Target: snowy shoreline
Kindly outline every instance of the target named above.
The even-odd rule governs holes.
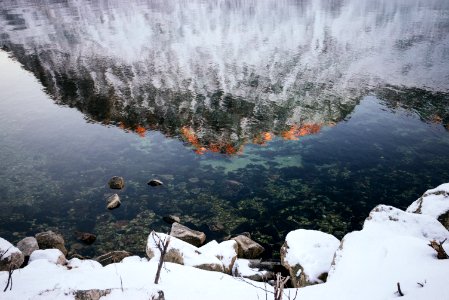
[[[286,266],[294,280],[294,286],[307,286],[299,288],[296,299],[394,299],[398,297],[405,299],[449,299],[449,286],[447,280],[449,273],[449,259],[438,259],[436,251],[428,245],[431,241],[442,242],[449,237],[448,225],[449,215],[449,182],[426,192],[405,211],[387,205],[377,205],[366,219],[362,230],[349,233],[340,241],[331,235],[316,231],[299,229],[289,233],[281,250],[282,264]],[[160,254],[153,235],[149,234],[146,252],[151,259],[134,256],[124,258],[121,262],[102,266],[98,261],[73,258],[67,261],[61,251],[56,249],[34,250],[26,267],[12,271],[12,286],[3,291],[9,280],[9,271],[0,271],[0,299],[201,299],[273,299],[273,287],[268,284],[225,274],[230,272],[244,276],[250,271],[245,260],[237,257],[237,243],[230,241],[221,243],[213,242],[199,248],[172,237],[170,239],[172,262],[165,262],[159,284],[153,284]],[[4,252],[0,265],[3,269],[19,250],[0,237],[0,253]],[[284,299],[294,298],[296,288],[284,289]],[[444,250],[449,253],[449,243],[442,243]],[[210,264],[215,271],[206,271]]]

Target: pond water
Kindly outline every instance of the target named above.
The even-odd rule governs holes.
[[[161,218],[169,213],[180,216],[183,224],[205,232],[209,239],[224,239],[231,235],[247,231],[267,249],[265,256],[276,256],[287,232],[299,228],[317,229],[342,237],[349,231],[359,229],[370,210],[377,204],[388,204],[404,209],[427,189],[449,181],[449,2],[445,0],[251,1],[226,0],[194,1],[55,1],[0,1],[0,236],[15,242],[28,235],[51,229],[63,233],[72,254],[92,256],[120,249],[143,255],[147,234],[152,230],[167,232],[170,227]],[[125,177],[125,189],[118,191],[123,205],[112,212],[106,209],[106,198],[115,192],[106,183],[114,175]],[[89,247],[76,241],[76,231],[97,233],[97,241]],[[161,179],[165,185],[153,188],[147,185],[148,179]]]

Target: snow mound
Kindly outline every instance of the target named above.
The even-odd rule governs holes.
[[[38,260],[47,260],[47,261],[55,264],[59,264],[62,265],[67,263],[66,259],[63,253],[58,249],[47,249],[43,250],[36,250],[32,252],[29,259],[29,263],[31,263]]]

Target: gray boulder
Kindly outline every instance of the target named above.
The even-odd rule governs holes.
[[[35,237],[38,243],[39,249],[58,249],[65,255],[67,255],[68,251],[65,247],[64,237],[63,239],[62,235],[56,233],[52,231],[49,231],[45,232],[37,233]]]
[[[176,222],[172,224],[170,235],[171,236],[175,237],[188,243],[198,247],[202,245],[206,239],[206,235],[202,232],[194,230],[191,229],[187,227]]]
[[[17,248],[22,252],[25,257],[29,257],[33,251],[40,249],[37,241],[35,237],[26,237],[17,243]]]
[[[232,239],[236,241],[238,246],[238,257],[240,258],[253,259],[259,257],[264,251],[265,250],[261,245],[247,237],[243,235],[239,235],[239,236],[232,238]]]
[[[6,240],[2,238],[0,238],[0,271],[7,271],[17,269],[23,264],[24,260],[24,256],[21,251]]]

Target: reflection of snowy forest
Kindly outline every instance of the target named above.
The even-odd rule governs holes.
[[[236,139],[260,139],[268,130],[278,134],[304,124],[330,125],[344,118],[367,90],[386,85],[446,92],[449,85],[447,20],[439,8],[449,5],[446,1],[436,0],[423,3],[419,1],[352,1],[344,2],[326,1],[184,1],[154,1],[132,4],[121,1],[80,1],[64,3],[48,2],[47,6],[34,6],[28,1],[4,2],[0,5],[11,9],[1,10],[0,25],[7,30],[0,37],[0,44],[13,52],[18,59],[41,80],[49,93],[59,102],[77,107],[95,121],[121,121],[127,128],[156,127],[172,134],[188,124],[200,138],[212,132],[208,126],[233,129],[221,136],[205,138],[211,140],[230,140],[233,132]],[[210,121],[197,119],[196,112]],[[24,10],[13,7],[34,7]]]

